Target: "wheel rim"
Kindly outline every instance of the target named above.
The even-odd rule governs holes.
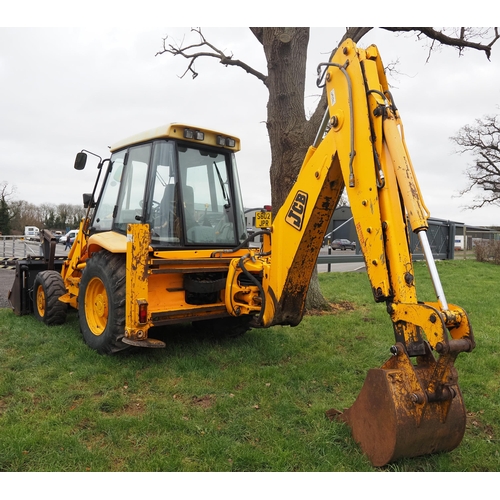
[[[88,325],[90,330],[94,335],[99,336],[103,333],[107,325],[108,317],[108,298],[105,286],[99,278],[95,277],[90,280],[87,287],[87,291],[85,295],[85,313]]]
[[[41,318],[45,317],[46,306],[45,297],[45,293],[42,285],[37,286],[36,297],[36,304],[38,313]]]

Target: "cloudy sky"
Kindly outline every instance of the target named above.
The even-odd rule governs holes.
[[[245,206],[254,207],[270,203],[269,173],[270,156],[265,125],[267,93],[263,83],[238,68],[225,68],[211,59],[196,63],[197,78],[179,78],[186,68],[186,61],[167,55],[156,56],[166,35],[172,42],[195,42],[197,38],[188,27],[134,27],[129,24],[120,27],[107,27],[102,23],[73,27],[21,27],[14,22],[12,27],[0,27],[0,115],[0,178],[16,188],[15,197],[38,205],[44,203],[80,203],[82,193],[91,191],[96,173],[93,163],[83,172],[73,170],[74,156],[83,148],[107,158],[109,145],[130,135],[170,122],[185,122],[217,129],[240,136],[243,150],[237,156]],[[455,154],[455,144],[449,139],[462,127],[485,115],[498,113],[500,102],[500,44],[494,51],[490,63],[483,53],[467,51],[460,57],[455,49],[445,47],[433,53],[427,63],[428,43],[409,35],[397,35],[376,28],[359,43],[363,47],[375,42],[386,64],[398,60],[398,76],[389,78],[404,124],[407,143],[426,203],[433,217],[458,221],[474,225],[500,225],[500,209],[488,208],[466,212],[461,208],[472,199],[458,198],[458,192],[467,184],[463,172],[472,158]],[[247,28],[202,28],[208,40],[262,72],[267,71],[261,47]],[[316,66],[324,61],[342,36],[345,28],[312,28],[309,48],[307,106],[312,110],[317,103]]]

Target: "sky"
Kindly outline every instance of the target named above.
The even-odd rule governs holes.
[[[187,66],[186,60],[166,54],[157,56],[167,35],[169,42],[195,43],[199,38],[191,31],[191,19],[182,27],[158,26],[158,19],[149,27],[141,14],[138,23],[114,23],[120,26],[107,26],[100,15],[97,22],[84,22],[75,27],[71,16],[46,24],[37,21],[31,11],[28,28],[15,21],[0,28],[0,179],[16,187],[13,197],[38,205],[45,203],[81,203],[83,192],[92,192],[97,162],[89,161],[85,171],[75,171],[73,165],[76,152],[85,149],[106,158],[111,144],[136,133],[172,122],[184,122],[216,129],[238,136],[243,144],[237,158],[245,207],[259,207],[271,203],[269,179],[270,153],[265,123],[266,116],[267,90],[261,82],[239,68],[223,67],[214,60],[201,60],[196,64],[197,78],[181,77]],[[375,28],[359,42],[360,47],[377,44],[385,65],[398,60],[397,75],[389,76],[393,95],[402,116],[407,144],[425,201],[433,217],[481,226],[500,225],[500,208],[493,207],[472,211],[462,208],[473,199],[457,196],[467,183],[464,171],[473,158],[456,153],[456,146],[450,139],[462,127],[485,115],[498,113],[500,102],[500,43],[493,50],[491,61],[482,53],[470,50],[460,56],[454,48],[444,47],[432,53],[428,61],[428,42],[409,34],[394,34]],[[261,46],[246,27],[203,27],[203,33],[210,42],[265,74],[266,64]],[[308,64],[306,105],[312,112],[318,101],[319,90],[315,87],[317,64],[327,61],[330,51],[340,40],[345,28],[318,28],[311,28]]]

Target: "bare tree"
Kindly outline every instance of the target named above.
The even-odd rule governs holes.
[[[44,223],[52,217],[53,218],[56,212],[57,208],[55,204],[51,203],[44,203],[38,206],[38,208],[39,216],[42,221],[44,221]],[[52,228],[52,225],[47,227]]]
[[[15,186],[9,186],[8,181],[2,181],[0,184],[0,234],[5,234],[7,235],[11,233],[11,222],[15,215],[15,211],[9,202],[11,197],[15,191]]]
[[[299,171],[308,148],[313,142],[326,108],[326,97],[324,89],[317,107],[309,118],[306,114],[304,100],[306,73],[307,50],[309,39],[309,28],[280,27],[256,27],[250,29],[264,50],[267,63],[267,74],[262,73],[230,54],[216,47],[206,39],[200,28],[192,29],[199,37],[198,43],[184,46],[175,42],[170,43],[167,36],[163,41],[163,49],[157,55],[165,53],[186,58],[188,65],[182,77],[190,73],[194,79],[198,74],[195,69],[195,62],[201,58],[212,58],[225,66],[239,67],[262,82],[267,88],[269,92],[266,123],[270,142],[271,156],[270,174],[272,205],[274,214],[280,208],[293,185]],[[484,31],[479,29],[461,28],[448,35],[446,31],[432,28],[383,28],[392,31],[412,31],[418,37],[426,37],[434,44],[451,45],[462,51],[467,48],[484,51],[489,59],[493,45],[499,37],[498,29]],[[317,280],[314,276],[308,294],[307,309],[328,307],[320,292]],[[373,28],[367,27],[348,27],[340,43],[349,38],[357,42]],[[486,38],[487,44],[480,43]],[[332,46],[332,53],[336,48]]]
[[[491,115],[476,120],[474,125],[466,125],[460,129],[457,135],[450,139],[460,146],[459,153],[471,152],[475,163],[469,165],[465,173],[468,179],[468,186],[459,193],[462,195],[479,189],[479,194],[467,208],[474,209],[489,205],[500,206],[500,115]]]
[[[12,220],[12,230],[14,230],[23,233],[25,226],[32,225],[42,228],[43,219],[40,218],[39,208],[35,205],[24,200],[16,200],[11,202],[11,206],[14,212],[14,216]]]
[[[16,190],[16,186],[9,186],[9,183],[6,181],[1,181],[0,184],[0,199],[6,200],[6,201],[14,194]]]

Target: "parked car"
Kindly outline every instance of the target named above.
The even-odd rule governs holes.
[[[332,241],[330,246],[332,250],[338,250],[336,249],[344,250],[348,249],[355,250],[356,248],[356,242],[352,242],[347,239],[336,239]]]

